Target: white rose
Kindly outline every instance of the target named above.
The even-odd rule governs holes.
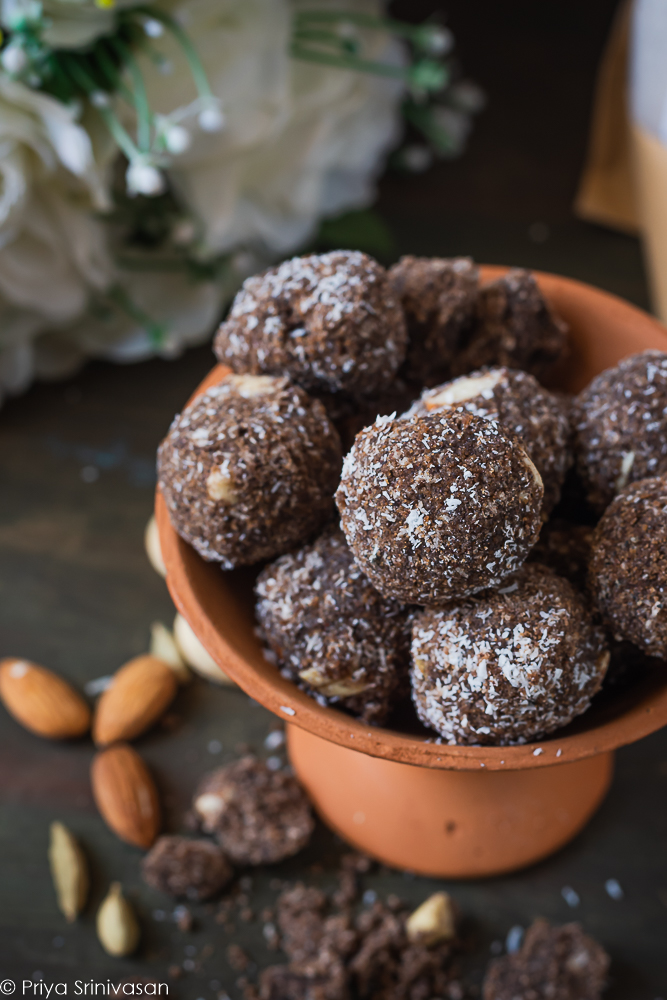
[[[221,282],[196,280],[184,272],[171,272],[166,275],[158,270],[123,272],[117,287],[126,300],[125,308],[116,297],[111,308],[96,310],[86,315],[70,328],[57,335],[57,346],[62,352],[70,345],[88,355],[124,363],[144,360],[155,355],[170,358],[176,357],[187,347],[202,343],[211,333],[219,319],[225,295],[225,285]],[[236,285],[227,287],[227,295],[232,294]],[[146,317],[144,322],[135,314],[140,311]]]
[[[41,331],[70,324],[87,310],[90,289],[107,287],[112,271],[106,255],[106,239],[103,227],[92,215],[93,208],[103,203],[104,187],[100,172],[95,163],[88,133],[76,122],[72,111],[53,99],[0,75],[0,390],[18,391],[29,381],[34,363],[33,340]]]
[[[163,54],[162,68],[173,67],[167,76],[148,55],[138,54],[152,110],[176,126],[169,137],[172,160],[169,175],[196,223],[198,251],[203,259],[244,248],[255,253],[252,270],[297,248],[313,233],[321,217],[370,203],[383,156],[397,137],[401,84],[383,77],[295,61],[289,55],[294,6],[284,0],[159,0],[158,7],[179,18],[200,56],[218,103],[202,111],[187,62],[170,33],[149,30],[151,46]],[[85,354],[130,361],[158,353],[168,356],[209,337],[223,305],[249,267],[247,259],[218,280],[196,282],[187,273],[113,269],[107,247],[111,232],[91,216],[92,206],[104,207],[107,185],[103,168],[109,157],[98,114],[91,110],[84,129],[60,103],[0,76],[0,388],[16,391],[35,373],[55,376],[73,368]],[[45,13],[51,18],[49,43],[68,47],[90,42],[113,26],[114,11],[98,8],[92,0],[45,0]],[[382,33],[372,34],[370,58],[400,60],[402,51]],[[117,306],[109,309],[107,295],[89,312],[90,293],[107,292],[113,286]],[[360,0],[354,8],[380,14],[380,0]],[[132,117],[124,117],[125,124],[134,132]],[[119,100],[117,113],[130,115]]]
[[[198,223],[202,257],[254,246],[256,253],[252,266],[245,259],[218,281],[196,282],[186,273],[140,270],[119,275],[129,305],[152,321],[154,328],[118,308],[83,320],[58,339],[79,344],[87,353],[120,361],[139,360],[156,353],[170,357],[210,336],[224,304],[250,270],[259,270],[275,257],[296,249],[310,236],[323,216],[367,204],[373,199],[375,176],[381,167],[383,155],[396,138],[401,85],[383,78],[294,61],[289,54],[294,9],[285,0],[190,0],[177,4],[164,0],[158,4],[166,13],[177,14],[203,62],[213,92],[220,100],[225,124],[219,132],[201,129],[199,104],[187,115],[173,113],[192,105],[197,93],[181,49],[168,32],[152,43],[174,71],[165,76],[148,56],[139,57],[152,111],[178,123],[177,143],[184,152],[174,155],[169,174]],[[401,52],[380,34],[374,40],[373,57],[398,60]],[[135,123],[119,102],[117,108],[131,132]],[[382,5],[371,0],[359,6],[378,14]]]
[[[107,7],[92,0],[42,0],[41,5],[45,26],[41,36],[46,45],[55,48],[76,48],[88,45],[103,35],[111,33],[115,30],[117,9],[137,6],[137,0],[118,0]],[[34,0],[2,0],[0,7],[0,21],[5,28],[11,28],[13,19],[35,5]]]
[[[283,254],[298,248],[313,232],[322,216],[366,205],[373,199],[374,183],[384,155],[396,139],[399,126],[398,106],[402,85],[383,77],[296,61],[288,55],[294,7],[283,0],[186,0],[177,11],[201,58],[215,96],[219,97],[226,122],[219,132],[203,132],[195,115],[180,122],[191,131],[190,147],[174,160],[169,174],[203,225],[207,250],[215,254],[243,245],[263,245],[269,252]],[[175,71],[165,78],[146,56],[141,62],[152,108],[165,115],[190,103],[195,95],[186,61],[168,33],[156,44]],[[369,58],[397,61],[400,51],[381,32],[370,36]],[[383,6],[374,0],[365,0],[354,8],[380,14]],[[170,12],[173,5],[164,0],[157,5]]]

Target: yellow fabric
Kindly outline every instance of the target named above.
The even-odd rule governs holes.
[[[588,152],[574,207],[575,214],[582,218],[630,233],[637,233],[640,227],[632,173],[631,136],[627,99],[627,79],[628,45],[632,0],[625,0],[618,9],[600,66],[595,94]]]
[[[642,238],[654,312],[667,324],[667,147],[642,127],[630,121],[627,96],[627,69],[632,0],[624,0],[618,10],[600,67],[595,96],[588,153],[574,207],[575,213],[582,218],[630,233],[639,233]]]
[[[663,322],[667,323],[667,148],[658,139],[641,127],[633,124],[631,128],[633,162],[638,208],[654,311]]]

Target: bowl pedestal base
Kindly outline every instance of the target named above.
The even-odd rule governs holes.
[[[582,829],[604,799],[613,774],[613,752],[607,752],[577,761],[528,770],[446,770],[409,765],[370,756],[318,737],[292,724],[287,726],[288,751],[293,768],[322,819],[353,846],[392,867],[426,875],[450,878],[470,878],[488,876],[519,869],[542,859],[566,844]]]

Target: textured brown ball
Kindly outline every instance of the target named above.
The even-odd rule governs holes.
[[[543,525],[539,538],[529,555],[528,561],[541,563],[569,581],[579,590],[585,590],[594,529],[588,525],[577,524],[558,518],[554,518]]]
[[[580,926],[575,923],[552,928],[545,919],[537,919],[528,929],[519,951],[494,960],[490,965],[483,984],[483,1000],[567,1000],[599,1000],[605,987],[610,961],[602,946],[585,934]]]
[[[569,446],[570,425],[566,410],[559,398],[541,387],[535,378],[527,372],[500,367],[479,370],[423,393],[407,414],[417,415],[461,409],[487,419],[496,420],[503,429],[521,440],[541,476],[544,487],[543,513],[547,516],[559,500],[562,486],[571,461]]]
[[[199,397],[176,417],[158,452],[159,483],[173,526],[205,559],[220,562],[226,570],[276,556],[305,540],[328,520],[333,510],[332,498],[338,479],[342,460],[339,437],[321,405],[284,378],[230,375]]]
[[[207,840],[194,840],[179,836],[161,836],[142,861],[142,874],[145,882],[156,889],[176,897],[183,897],[197,901],[208,899],[220,891],[232,878],[233,870],[220,848]]]
[[[440,604],[499,583],[523,563],[540,530],[543,489],[539,474],[519,441],[504,434],[497,423],[464,412],[446,413],[406,419],[379,418],[374,425],[361,431],[345,460],[341,484],[336,495],[342,527],[356,561],[380,593],[406,603]]]
[[[408,349],[403,372],[410,381],[431,387],[449,376],[452,361],[458,350],[464,333],[474,322],[480,273],[470,258],[447,259],[406,256],[390,269],[389,274],[394,290],[402,305],[406,319],[408,334]]]
[[[414,617],[411,672],[413,699],[419,718],[450,744],[508,745],[525,743],[565,725],[587,709],[594,694],[599,690],[609,661],[602,631],[594,625],[584,600],[568,582],[540,565],[530,564],[506,582],[499,591],[489,591],[442,609],[426,609]]]
[[[404,413],[414,402],[420,390],[401,379],[397,379],[384,393],[370,397],[360,397],[353,401],[349,411],[339,418],[331,418],[341,438],[344,455],[351,447],[358,432],[374,423],[378,416],[393,416]],[[321,396],[323,404],[327,405],[325,398]]]
[[[406,609],[396,601],[382,597],[355,563],[341,531],[330,531],[310,545],[293,554],[285,555],[264,569],[256,584],[256,614],[264,637],[283,669],[284,675],[301,684],[323,704],[338,704],[369,722],[380,723],[385,720],[401,687],[407,688],[409,641]]]
[[[554,313],[544,298],[533,275],[526,270],[512,269],[504,276],[480,290],[477,307],[477,323],[466,344],[454,360],[451,375],[459,375],[486,366],[504,366],[526,370],[541,379],[566,352],[568,325]]]
[[[633,482],[667,473],[667,353],[649,350],[632,356],[597,376],[575,400],[573,414],[578,471],[584,484],[589,503],[600,514],[623,487]]]
[[[238,372],[286,374],[297,384],[312,392],[343,392],[353,395],[376,393],[390,384],[405,356],[407,337],[403,315],[384,268],[367,255],[354,251],[336,251],[327,254],[296,257],[245,281],[216,337],[214,347],[218,359]]]
[[[612,501],[595,530],[589,567],[589,586],[598,609],[618,640],[629,640],[649,655],[667,659],[667,475],[641,481],[627,488]]]
[[[271,770],[263,763],[250,755],[206,775],[195,794],[193,804],[194,812],[205,832],[214,833],[226,855],[235,863],[241,865],[254,865],[274,863],[299,852],[309,840],[314,828],[314,823],[309,803],[302,789],[292,776],[284,772]]]

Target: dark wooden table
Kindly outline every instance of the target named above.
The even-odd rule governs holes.
[[[26,657],[54,668],[78,684],[109,673],[147,647],[151,621],[170,622],[174,612],[165,586],[145,559],[141,537],[153,503],[155,449],[171,418],[212,363],[210,351],[203,347],[174,362],[155,361],[127,368],[94,363],[67,383],[36,387],[0,411],[0,654]],[[491,103],[480,119],[467,156],[418,178],[388,177],[383,183],[379,209],[396,234],[397,252],[431,254],[471,253],[479,260],[527,265],[573,275],[648,305],[638,242],[576,221],[569,210],[583,154],[595,66],[614,6],[611,2],[527,4],[455,0],[449,10],[467,72],[486,87]],[[66,982],[72,996],[76,979],[103,981],[129,973],[165,977],[168,965],[187,965],[169,992],[186,1000],[238,994],[225,951],[230,939],[205,907],[195,907],[196,926],[185,934],[169,919],[174,904],[142,884],[139,871],[140,852],[117,841],[97,816],[88,785],[91,744],[54,745],[33,737],[0,712],[0,977]],[[667,994],[667,732],[620,751],[612,791],[589,827],[560,854],[522,873],[473,883],[446,884],[466,913],[479,943],[470,964],[478,981],[494,942],[503,941],[509,929],[543,915],[558,923],[576,918],[612,952],[613,978],[608,1000],[654,1000]],[[178,695],[169,728],[159,727],[137,743],[156,775],[167,811],[167,828],[178,831],[195,782],[206,769],[235,758],[242,743],[265,755],[264,740],[275,721],[242,693],[197,681]],[[74,926],[67,925],[56,907],[46,857],[49,823],[58,817],[82,839],[93,866],[93,891],[85,916]],[[115,961],[104,954],[94,935],[94,913],[110,880],[122,880],[142,917],[143,943],[136,959]],[[254,871],[251,895],[255,915],[276,896],[271,880],[301,877],[327,885],[343,845],[322,827],[305,853],[275,870]],[[396,893],[416,903],[442,883],[382,869],[366,878],[366,889]],[[265,948],[260,920],[237,924],[235,936],[260,968],[277,958]],[[604,891],[607,879],[618,879],[625,896],[617,902]],[[569,885],[581,899],[573,910],[561,893]],[[414,15],[432,8],[414,3]]]

